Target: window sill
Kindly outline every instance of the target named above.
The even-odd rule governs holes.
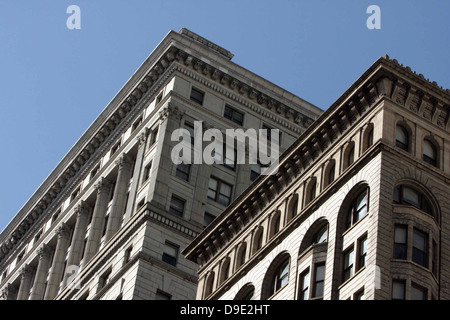
[[[348,279],[343,282],[338,288],[338,290],[340,290],[344,287],[350,282],[354,279],[366,269],[366,266],[365,266],[361,268],[357,271]]]

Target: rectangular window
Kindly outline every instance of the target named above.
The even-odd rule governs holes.
[[[143,183],[147,181],[150,177],[151,170],[152,164],[151,160],[145,167],[144,169],[143,178]]]
[[[209,182],[208,191],[207,195],[209,199],[213,200],[225,206],[228,206],[231,201],[232,187],[232,186],[220,180],[213,177],[211,177]]]
[[[52,216],[52,222],[51,222],[52,224],[56,221],[59,216],[61,212],[61,208],[59,208]]]
[[[179,198],[175,196],[172,196],[170,204],[170,210],[169,210],[171,213],[181,217],[183,216],[185,204],[185,200]]]
[[[111,276],[111,269],[110,267],[107,271],[102,274],[99,279],[99,283],[97,292],[103,288],[110,282]]]
[[[302,273],[301,272],[300,279],[300,285],[299,300],[309,300],[309,295],[310,277],[310,273],[309,268]]]
[[[156,104],[158,104],[162,101],[163,95],[162,93],[158,95],[156,99]]]
[[[413,262],[417,263],[422,266],[427,267],[428,267],[428,235],[420,230],[414,229],[413,235],[413,239],[412,258]]]
[[[158,289],[155,295],[155,300],[171,300],[171,295],[162,291]]]
[[[364,288],[361,289],[354,294],[354,300],[365,300],[365,297]]]
[[[414,284],[412,284],[411,287],[411,299],[409,300],[427,300],[427,291],[426,289]]]
[[[361,269],[362,268],[366,265],[367,245],[367,235],[364,236],[358,240],[358,261],[357,270]]]
[[[407,226],[405,225],[397,225],[395,226],[394,237],[394,259],[400,259],[405,260],[407,257]]]
[[[405,300],[405,281],[401,280],[395,280],[394,282],[393,280],[392,295],[392,299],[395,300]]]
[[[325,272],[325,265],[326,264],[322,263],[320,264],[316,264],[315,269],[314,282],[313,293],[313,297],[315,298],[319,298],[323,297],[324,282]]]
[[[186,164],[182,163],[176,166],[176,176],[186,181],[190,180],[189,179],[191,166],[190,164]]]
[[[193,87],[191,91],[190,99],[195,102],[201,105],[203,105],[204,97],[204,92],[203,92],[200,90]]]
[[[23,258],[25,254],[25,248],[23,251],[18,254],[17,258],[16,263],[19,263]]]
[[[190,138],[186,137],[185,139],[184,137],[184,141],[188,141],[190,139],[192,145],[194,145],[195,140],[195,134],[194,125],[190,124],[192,123],[185,122],[184,126],[184,130],[185,129],[189,132]]]
[[[150,146],[154,145],[156,143],[158,134],[158,127],[157,127],[153,129],[151,135]]]
[[[111,148],[110,157],[116,153],[119,148],[121,144],[120,140],[119,142],[118,142]]]
[[[72,201],[79,195],[81,190],[81,186],[79,186],[71,195],[71,200],[69,201]]]
[[[204,217],[204,226],[206,226],[210,224],[215,218],[215,216],[207,212],[205,212]]]
[[[225,118],[230,120],[241,126],[243,125],[243,121],[244,115],[242,112],[238,111],[230,106],[229,105],[225,105],[224,116]]]
[[[178,253],[179,247],[167,241],[166,240],[162,257],[162,261],[163,261],[171,265],[176,266]]]
[[[90,179],[94,178],[97,173],[99,172],[100,168],[100,164],[96,164],[98,165],[91,171],[90,175]]]
[[[353,276],[354,272],[354,251],[353,247],[352,247],[345,252],[344,253],[344,261],[343,280],[345,281],[349,279]]]
[[[132,132],[134,132],[139,126],[142,122],[143,121],[143,117],[142,116],[140,117],[133,123],[132,128]]]

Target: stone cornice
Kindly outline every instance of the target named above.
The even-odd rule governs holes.
[[[220,249],[230,241],[230,236],[224,232],[227,225],[233,225],[236,236],[242,228],[251,223],[270,203],[269,199],[275,198],[287,188],[291,181],[298,179],[302,172],[308,171],[320,157],[324,153],[332,146],[334,142],[347,133],[358,120],[383,99],[393,100],[402,107],[407,107],[400,97],[404,97],[404,101],[413,101],[398,88],[399,84],[404,86],[407,81],[392,70],[391,61],[381,57],[314,123],[280,157],[278,171],[275,175],[261,176],[244,192],[189,245],[182,253],[189,259],[200,264],[207,263]],[[444,100],[449,97],[447,93],[442,91],[444,99],[435,96],[431,99],[434,108],[424,106],[426,102],[421,104],[418,115],[447,130],[450,123],[448,114],[449,104],[445,105]],[[417,85],[412,81],[408,83],[410,89]],[[431,115],[426,113],[431,111]]]

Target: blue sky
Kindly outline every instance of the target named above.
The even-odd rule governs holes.
[[[448,17],[450,2],[441,0],[398,0],[394,1],[374,0],[287,0],[283,1],[211,0],[130,0],[126,1],[50,0],[0,0],[0,197],[0,230],[2,230],[150,53],[170,30],[178,31],[185,27],[218,44],[235,54],[233,61],[323,109],[332,104],[376,59],[386,54],[445,88],[450,88],[450,23]],[[366,27],[367,9],[371,5],[378,5],[381,10],[381,30],[370,30]],[[81,30],[69,30],[66,25],[68,6],[75,4],[81,9]]]

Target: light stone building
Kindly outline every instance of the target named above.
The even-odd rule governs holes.
[[[170,152],[178,141],[172,141],[171,134],[175,129],[184,128],[191,133],[195,121],[203,121],[203,128],[229,129],[266,128],[279,129],[281,133],[281,150],[287,149],[323,111],[318,108],[234,63],[230,52],[186,29],[177,32],[169,32],[11,221],[0,235],[0,297],[7,300],[74,299],[194,299],[196,294],[198,266],[181,255],[181,251],[234,199],[238,197],[260,173],[261,168],[258,164],[232,165],[213,164],[174,165]]]
[[[391,299],[421,300],[450,299],[450,120],[450,90],[443,88],[386,56],[380,58],[328,109],[299,138],[281,157],[278,174],[259,177],[246,192],[242,194],[187,247],[183,254],[200,265],[197,299],[256,299],[289,300],[324,299],[328,300]]]

